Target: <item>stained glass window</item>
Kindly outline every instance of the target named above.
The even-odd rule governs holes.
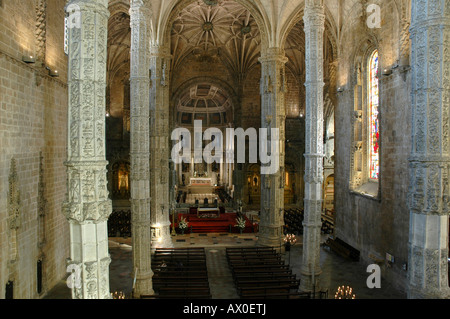
[[[378,52],[376,49],[371,56],[369,62],[369,82],[368,97],[369,129],[369,165],[370,169],[369,174],[369,178],[375,180],[379,180],[379,147],[380,149],[379,140],[379,121],[378,117],[379,109],[379,82],[378,77],[379,57]]]

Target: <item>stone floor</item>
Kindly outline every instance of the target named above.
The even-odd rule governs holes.
[[[214,299],[237,299],[238,297],[225,256],[225,247],[254,246],[258,240],[255,234],[209,234],[195,234],[177,235],[174,239],[174,247],[204,247],[206,251],[208,272],[211,292]],[[343,285],[352,287],[357,299],[406,299],[406,294],[398,291],[382,280],[380,289],[369,289],[365,283],[369,275],[362,264],[348,261],[323,247],[321,247],[321,268],[323,272],[320,281],[321,289],[328,289],[328,298],[333,299],[337,288]],[[131,239],[117,238],[110,238],[110,253],[112,261],[110,267],[110,288],[112,292],[119,291],[124,292],[127,297],[131,296],[133,278],[131,277],[132,267],[132,258]],[[290,264],[294,273],[300,278],[300,268],[302,261],[302,249],[301,238],[299,238],[298,243],[292,247],[290,252],[281,252],[286,264]],[[46,295],[45,299],[70,299],[70,291],[63,279],[59,284]],[[328,234],[322,238],[323,242],[328,238]]]

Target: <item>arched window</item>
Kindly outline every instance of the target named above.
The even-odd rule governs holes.
[[[369,178],[372,180],[379,180],[379,174],[379,121],[378,117],[379,109],[379,82],[378,77],[379,57],[378,52],[376,49],[370,57],[369,61],[368,70],[369,79],[368,80],[368,104],[369,126]]]
[[[380,153],[381,137],[380,122],[379,118],[380,110],[380,94],[382,91],[379,70],[381,64],[379,52],[372,44],[370,47],[363,48],[357,56],[355,63],[354,73],[353,102],[353,112],[352,127],[353,144],[351,148],[351,173],[349,183],[350,189],[354,192],[375,199],[379,198],[380,192],[380,168],[381,158]]]

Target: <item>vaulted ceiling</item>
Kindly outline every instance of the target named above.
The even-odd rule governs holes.
[[[258,26],[248,10],[238,3],[232,0],[223,0],[214,5],[208,5],[203,1],[194,2],[183,9],[176,18],[173,24],[171,36],[171,48],[173,57],[172,64],[172,70],[176,72],[178,67],[182,65],[184,59],[191,54],[198,56],[219,56],[222,60],[231,70],[236,75],[244,74],[257,64],[260,54],[261,38]]]

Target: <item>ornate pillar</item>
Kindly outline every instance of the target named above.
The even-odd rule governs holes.
[[[284,192],[285,180],[284,176],[285,144],[285,96],[286,88],[285,65],[288,60],[282,48],[269,48],[260,59],[262,71],[261,86],[261,94],[262,98],[261,107],[261,128],[268,128],[268,145],[267,150],[271,150],[272,129],[279,129],[279,153],[271,156],[278,156],[277,172],[273,174],[264,174],[261,168],[261,212],[260,231],[258,244],[264,246],[280,247],[283,239],[283,228],[284,222],[283,218],[284,208]]]
[[[149,50],[150,28],[148,21],[151,12],[144,4],[142,0],[132,0],[130,10],[131,37],[130,62],[130,146],[131,168],[130,176],[131,192],[132,227],[133,268],[136,281],[134,289],[134,295],[137,299],[142,295],[150,295],[155,294],[152,287],[151,252],[151,230],[150,207],[150,173],[149,118],[150,114],[149,105],[149,90],[150,86],[149,71]]]
[[[111,299],[109,287],[109,265],[111,261],[108,250],[108,241],[107,220],[112,210],[112,204],[108,198],[107,183],[107,163],[105,155],[105,103],[107,47],[107,26],[109,15],[107,0],[96,0],[88,1],[72,0],[67,4],[68,14],[78,16],[80,21],[69,28],[68,104],[68,158],[66,163],[68,178],[68,194],[63,206],[63,211],[70,224],[70,257],[67,264],[78,271],[77,284],[72,287],[72,299]]]
[[[408,275],[409,281],[408,298],[449,298],[448,269],[448,253],[449,201],[450,151],[449,128],[450,104],[450,1],[423,1],[413,0],[411,32],[412,48],[412,109],[413,113],[412,124],[412,153],[409,160],[410,168],[409,206],[410,210],[409,258]]]
[[[37,18],[35,27],[36,45],[36,57],[40,62],[45,63],[46,55],[46,41],[47,35],[46,37],[47,21],[47,0],[38,0],[36,3],[36,18]]]
[[[317,279],[321,273],[320,264],[320,246],[321,222],[323,167],[324,151],[323,147],[324,121],[324,110],[323,93],[324,89],[323,68],[323,41],[325,17],[323,0],[307,0],[304,17],[306,44],[306,117],[305,126],[306,130],[305,139],[305,191],[304,206],[305,210],[303,244],[303,261],[301,269],[301,282],[300,291],[312,291],[317,285]]]
[[[169,127],[169,103],[170,63],[171,59],[170,50],[165,47],[157,47],[155,46],[150,48],[150,76],[151,80],[150,87],[150,150],[152,155],[150,161],[150,171],[151,207],[151,221],[153,229],[152,240],[152,248],[160,247],[165,248],[173,247],[170,227],[169,200],[169,160],[170,154]]]

